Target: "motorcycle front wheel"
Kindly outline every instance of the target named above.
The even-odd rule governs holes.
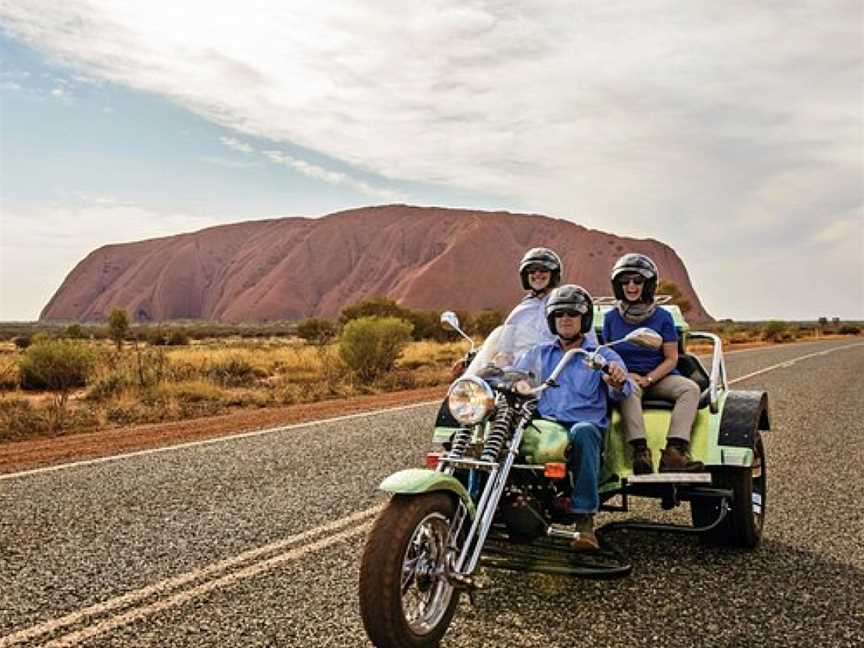
[[[415,496],[396,495],[378,517],[367,539],[360,568],[359,592],[361,616],[368,636],[377,648],[430,648],[438,645],[449,625],[458,602],[458,593],[444,576],[451,521],[454,515],[455,505],[451,496],[443,493],[429,493]]]

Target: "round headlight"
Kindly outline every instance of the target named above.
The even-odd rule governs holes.
[[[482,422],[492,412],[494,405],[494,395],[488,384],[480,378],[473,376],[466,376],[456,381],[450,388],[448,395],[448,406],[455,419],[461,424],[467,426]]]

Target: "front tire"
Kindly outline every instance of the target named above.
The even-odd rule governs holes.
[[[377,648],[430,648],[438,645],[449,625],[458,602],[458,593],[443,575],[455,505],[453,497],[444,493],[429,493],[415,496],[395,495],[380,515],[368,536],[361,563],[359,589],[361,616],[368,636]]]

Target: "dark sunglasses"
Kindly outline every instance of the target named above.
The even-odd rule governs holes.
[[[571,309],[564,310],[558,310],[554,312],[554,317],[557,318],[565,317],[578,318],[582,316],[581,312]]]
[[[532,266],[526,269],[528,274],[539,273],[549,273],[550,271],[549,269],[541,266]]]
[[[641,275],[626,275],[618,278],[618,283],[622,285],[626,285],[631,282],[635,283],[637,285],[641,285],[645,282],[645,278]]]

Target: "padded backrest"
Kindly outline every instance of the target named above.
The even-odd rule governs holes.
[[[701,394],[698,407],[701,409],[707,406],[710,401],[709,387],[710,383],[710,377],[707,371],[697,357],[691,354],[680,354],[677,369],[684,376],[696,382],[700,389]],[[667,401],[652,399],[643,399],[643,409],[670,409],[675,405],[671,401]]]
[[[707,390],[711,381],[708,373],[697,357],[691,354],[679,354],[679,358],[677,366],[678,371],[684,376],[691,379],[699,385],[701,391]]]

